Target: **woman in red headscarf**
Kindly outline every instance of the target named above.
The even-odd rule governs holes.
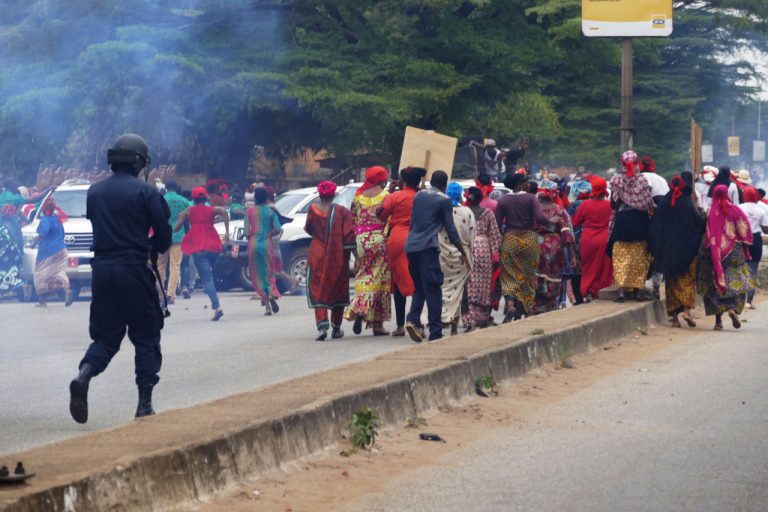
[[[391,318],[390,301],[391,277],[386,255],[385,232],[386,225],[375,215],[389,194],[385,188],[389,177],[389,172],[384,167],[376,166],[368,169],[365,174],[365,181],[357,191],[351,207],[356,237],[356,259],[355,294],[349,307],[346,312],[346,318],[354,322],[353,332],[359,335],[362,331],[362,323],[366,322],[366,327],[372,327],[374,336],[389,336],[382,323]]]
[[[49,195],[42,204],[40,222],[37,228],[39,242],[34,273],[34,283],[40,306],[45,306],[47,297],[52,293],[65,292],[65,306],[71,306],[74,297],[71,291],[67,274],[68,264],[68,254],[64,237],[64,229],[62,224],[67,221],[67,216],[56,204],[53,196]]]
[[[722,317],[725,313],[730,317],[733,327],[738,329],[741,325],[739,314],[743,311],[748,293],[755,285],[746,262],[749,256],[749,248],[753,239],[748,218],[742,211],[729,200],[727,185],[716,185],[713,190],[712,205],[708,214],[705,241],[699,260],[698,283],[699,294],[703,294],[706,316],[715,315],[715,330],[723,330]]]
[[[649,243],[654,259],[654,268],[665,276],[666,282],[665,290],[667,311],[673,327],[681,327],[679,316],[691,327],[697,326],[690,312],[696,305],[696,262],[700,249],[705,227],[705,219],[700,213],[693,195],[693,175],[688,172],[670,179],[670,190],[660,202],[651,221]]]
[[[607,200],[608,193],[606,180],[598,176],[590,176],[590,181],[592,185],[592,197],[581,204],[577,210],[573,219],[574,228],[582,228],[580,243],[580,254],[582,265],[581,292],[587,302],[599,297],[600,290],[611,285],[613,281],[613,274],[612,261],[606,252],[609,234],[609,227],[612,211],[610,201]]]
[[[315,340],[324,341],[327,337],[328,329],[332,327],[332,338],[337,339],[344,336],[341,326],[345,307],[349,305],[349,258],[352,250],[356,247],[354,227],[351,213],[347,208],[333,203],[337,186],[332,181],[323,181],[317,186],[321,203],[312,205],[309,210],[304,230],[312,237],[309,249],[307,277],[307,296],[309,307],[315,309],[315,317],[319,335]],[[328,313],[331,309],[331,320],[329,325]]]
[[[608,249],[612,253],[614,281],[619,290],[616,302],[625,301],[625,292],[629,292],[639,301],[654,298],[644,289],[651,261],[647,243],[650,218],[649,212],[655,207],[652,197],[649,182],[639,171],[637,153],[628,150],[621,157],[621,168],[611,179],[611,201],[614,213]]]

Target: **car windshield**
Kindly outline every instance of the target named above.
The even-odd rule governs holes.
[[[354,187],[345,187],[339,192],[334,200],[334,203],[341,205],[347,208],[350,208],[354,199],[355,194],[358,188]]]
[[[58,207],[70,218],[86,218],[87,193],[87,189],[83,189],[81,190],[57,190],[53,192],[53,196]]]
[[[280,214],[287,216],[300,202],[306,198],[308,194],[304,193],[292,193],[290,192],[279,195],[276,199],[274,204]]]

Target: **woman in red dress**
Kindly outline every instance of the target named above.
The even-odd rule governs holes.
[[[609,224],[611,216],[611,205],[607,198],[607,183],[605,179],[594,175],[590,180],[592,184],[592,198],[583,202],[579,207],[573,219],[574,228],[583,227],[581,238],[580,251],[582,266],[581,291],[587,302],[594,298],[598,298],[600,290],[611,285],[613,281],[612,259],[605,253],[609,235]]]
[[[194,205],[181,212],[173,229],[178,232],[188,219],[191,227],[182,241],[181,248],[184,255],[192,256],[196,267],[200,275],[205,293],[209,296],[214,314],[211,320],[216,321],[220,320],[223,314],[214,283],[213,270],[218,256],[222,251],[222,241],[214,226],[214,220],[217,215],[223,216],[226,233],[229,233],[229,219],[227,209],[223,207],[216,207],[207,205],[208,195],[204,187],[197,187],[191,192]],[[228,235],[224,234],[224,242],[227,243]]]
[[[312,237],[309,249],[307,280],[307,296],[309,307],[315,309],[315,316],[319,335],[315,340],[324,341],[327,337],[328,328],[332,327],[332,338],[337,339],[345,336],[341,326],[345,307],[349,305],[349,258],[352,250],[357,248],[352,215],[348,209],[340,205],[333,205],[337,185],[327,180],[317,185],[321,203],[310,206],[304,230]],[[328,309],[331,309],[331,323],[328,322]]]
[[[405,315],[406,297],[412,296],[415,288],[410,274],[408,262],[405,251],[405,245],[409,230],[413,201],[422,180],[426,175],[426,169],[409,167],[400,171],[398,186],[401,190],[387,196],[377,214],[381,221],[389,224],[387,242],[387,257],[390,269],[393,286],[396,322],[396,329],[392,333],[392,337],[405,337]]]

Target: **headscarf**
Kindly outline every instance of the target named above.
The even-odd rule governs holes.
[[[648,242],[650,249],[654,257],[654,265],[655,271],[662,273],[669,277],[678,277],[688,272],[692,264],[698,256],[705,227],[705,223],[692,196],[693,188],[686,182],[686,176],[675,176],[670,183],[670,190],[661,200],[650,222]]]
[[[626,174],[630,178],[634,176],[638,161],[638,157],[636,153],[630,150],[622,154],[621,161],[621,172]]]
[[[43,212],[47,216],[53,216],[58,219],[59,223],[65,223],[68,219],[67,215],[64,213],[62,209],[57,206],[54,199],[52,195],[49,195],[44,201],[41,207]]]
[[[607,180],[599,176],[594,175],[589,177],[592,188],[592,198],[597,199],[607,194]]]
[[[593,188],[591,183],[588,181],[583,179],[579,179],[574,182],[571,186],[569,194],[569,200],[572,202],[581,201],[587,199],[591,197]]]
[[[208,194],[206,188],[201,186],[199,186],[192,189],[191,196],[194,199],[199,199],[208,198]]]
[[[458,182],[452,182],[447,185],[446,191],[446,195],[451,199],[453,206],[458,206],[461,201],[463,193],[463,188]]]
[[[504,190],[496,189],[488,195],[489,199],[495,200],[497,201],[506,195],[506,193]]]
[[[387,181],[389,177],[389,172],[386,168],[379,166],[374,166],[367,169],[365,175],[365,182],[358,189],[355,195],[360,195],[366,191]]]
[[[677,201],[683,196],[686,185],[681,176],[675,176],[669,181],[670,191],[670,204],[672,208],[676,207]]]
[[[744,202],[758,203],[760,200],[760,195],[758,191],[755,187],[750,186],[743,189],[743,196]]]
[[[418,190],[420,184],[422,179],[426,176],[427,170],[423,168],[409,166],[405,168],[400,171],[400,175],[408,187],[414,190]]]
[[[750,259],[747,245],[751,245],[753,239],[748,218],[741,209],[731,203],[728,196],[728,187],[724,185],[718,185],[714,188],[712,205],[707,219],[706,240],[706,245],[711,251],[715,281],[713,282],[722,294],[726,291],[724,272],[722,262],[731,252],[737,243],[744,243],[745,258]]]
[[[611,187],[614,198],[634,209],[644,211],[648,210],[654,207],[654,203],[651,195],[649,183],[643,175],[635,172],[635,166],[637,162],[637,154],[632,151],[627,151],[622,156],[621,161],[622,169],[611,177]]]
[[[465,192],[464,196],[467,200],[466,204],[469,206],[474,206],[478,205],[482,201],[485,196],[483,192],[480,187],[471,187]]]
[[[558,193],[558,187],[556,183],[552,181],[548,180],[543,180],[539,185],[537,191],[539,198],[544,200],[555,201],[557,197]]]
[[[476,188],[480,189],[483,195],[483,197],[487,197],[493,192],[494,188],[492,179],[487,175],[481,175],[475,180]]]
[[[335,197],[337,186],[334,182],[330,181],[323,181],[318,184],[318,191],[320,198],[325,199],[331,199]]]
[[[17,216],[18,215],[18,211],[15,206],[14,206],[10,204],[5,204],[7,205],[3,205],[1,210],[0,211],[0,216],[8,218],[12,218]]]
[[[656,172],[656,168],[654,160],[650,156],[646,155],[642,157],[640,166],[641,172],[647,172],[654,173]]]

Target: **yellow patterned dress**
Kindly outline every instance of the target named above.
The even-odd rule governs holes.
[[[376,213],[389,193],[383,191],[375,197],[368,197],[362,194],[355,196],[351,209],[353,215],[357,249],[356,258],[355,294],[344,316],[349,320],[355,320],[360,314],[368,324],[388,321],[391,317],[391,275],[388,263],[385,234],[386,225],[377,217]]]
[[[634,288],[639,289],[644,287],[651,261],[650,254],[647,247],[647,241],[638,241],[632,242],[616,241],[613,246],[613,251],[612,255],[613,263],[613,275],[615,285],[620,288]]]
[[[501,274],[502,293],[504,297],[511,298],[520,302],[523,306],[526,314],[532,314],[535,302],[536,286],[536,273],[539,263],[540,249],[536,232],[532,230],[504,232],[502,240],[501,257],[502,276]]]

